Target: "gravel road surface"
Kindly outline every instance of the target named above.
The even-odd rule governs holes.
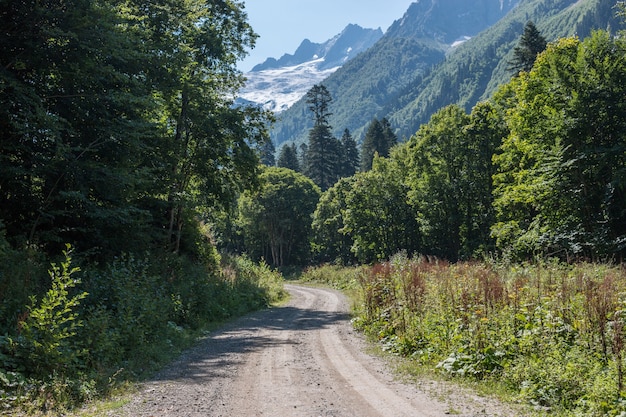
[[[431,383],[425,387],[397,381],[384,360],[364,353],[368,344],[350,327],[347,300],[338,292],[328,289],[285,285],[292,298],[287,305],[248,315],[211,334],[149,382],[145,383],[130,403],[123,408],[110,413],[111,416],[164,417],[191,417],[304,416],[308,417],[327,416],[389,417],[402,416],[423,417],[452,415],[463,416],[510,416],[497,403],[483,398],[459,394],[450,387],[443,389]]]

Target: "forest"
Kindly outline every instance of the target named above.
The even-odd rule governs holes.
[[[626,250],[625,150],[626,120],[625,45],[622,38],[598,30],[586,39],[562,38],[548,45],[532,23],[526,26],[527,45],[520,41],[518,73],[495,93],[492,99],[477,104],[468,115],[458,104],[439,109],[408,141],[398,144],[387,120],[372,120],[361,145],[360,160],[346,170],[347,156],[351,149],[348,130],[341,140],[332,137],[326,117],[316,116],[319,98],[313,90],[326,90],[322,85],[313,88],[309,100],[315,123],[309,134],[309,143],[300,152],[291,145],[283,147],[277,165],[298,170],[323,191],[316,207],[306,204],[286,204],[294,210],[307,209],[311,217],[310,242],[297,239],[302,251],[310,247],[313,262],[370,263],[387,260],[398,252],[433,256],[453,262],[494,256],[513,261],[554,257],[567,262],[580,260],[621,262]],[[266,204],[266,189],[275,192],[278,180],[256,190],[257,205],[253,211],[245,199],[246,209],[239,211],[235,226],[242,237],[261,233],[291,249],[293,228],[303,226],[285,211],[280,224],[265,223],[264,216],[277,213],[276,207]],[[272,260],[263,249],[264,242],[243,243],[241,250]],[[277,266],[303,260],[270,261]]]
[[[314,86],[306,98],[313,124],[305,147],[283,146],[277,158],[267,132],[274,115],[255,108],[232,105],[244,79],[235,66],[258,37],[248,23],[243,4],[235,1],[48,0],[1,3],[0,139],[0,407],[30,412],[68,409],[109,392],[122,382],[144,377],[190,344],[211,324],[266,306],[283,298],[282,274],[321,264],[331,278],[343,270],[341,281],[353,275],[363,297],[355,323],[398,353],[420,358],[454,376],[510,376],[510,386],[540,407],[562,406],[603,415],[626,413],[623,379],[623,333],[626,279],[621,267],[626,246],[626,37],[602,29],[585,38],[569,37],[546,43],[530,23],[520,40],[509,81],[468,113],[456,104],[441,108],[407,140],[399,144],[388,119],[372,119],[360,148],[348,129],[339,140],[332,135],[328,105],[333,99],[323,85]],[[567,384],[542,387],[544,363],[531,353],[548,345],[560,348],[548,359],[570,366],[565,357],[592,354],[596,386],[573,392]],[[511,363],[528,363],[527,368],[512,368]],[[624,19],[624,3],[617,11]]]

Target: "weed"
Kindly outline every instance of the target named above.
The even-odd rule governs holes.
[[[517,399],[543,410],[570,415],[626,415],[626,396],[624,392],[624,329],[626,325],[626,275],[621,268],[598,264],[565,265],[552,262],[537,264],[503,265],[480,263],[460,263],[452,265],[427,258],[408,259],[400,254],[389,262],[355,270],[343,269],[345,275],[356,276],[360,288],[357,315],[353,320],[354,325],[379,341],[385,351],[411,358],[415,362],[451,377],[482,381],[487,384],[498,384]],[[347,279],[338,272],[325,275],[343,283]],[[319,276],[329,270],[327,266],[317,271],[308,271],[307,276]]]

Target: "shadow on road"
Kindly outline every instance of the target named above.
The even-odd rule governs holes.
[[[349,314],[345,312],[331,312],[300,308],[292,306],[283,306],[252,313],[228,324],[223,328],[212,333],[198,342],[196,346],[183,353],[179,359],[156,375],[152,382],[173,380],[190,382],[200,384],[209,379],[232,377],[235,370],[245,359],[245,354],[285,344],[298,345],[297,341],[287,336],[281,332],[303,332],[320,330],[350,319]]]

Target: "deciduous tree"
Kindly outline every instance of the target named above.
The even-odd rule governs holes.
[[[255,192],[247,191],[239,198],[239,218],[238,222],[243,234],[245,243],[248,253],[258,259],[265,258],[273,265],[278,267],[296,264],[305,265],[309,257],[312,215],[318,202],[320,195],[319,189],[312,181],[301,174],[285,168],[266,168],[260,177],[263,182],[262,188]]]
[[[345,222],[344,217],[348,209],[347,198],[354,188],[356,180],[355,176],[341,178],[335,185],[322,194],[320,200],[314,213],[312,226],[313,232],[313,238],[312,242],[313,250],[317,260],[323,262],[340,262],[344,264],[349,264],[356,261],[356,256],[352,253],[353,241],[351,234],[345,227]]]
[[[340,232],[351,237],[353,241],[352,252],[360,262],[368,263],[388,259],[398,252],[404,250],[410,254],[418,252],[421,238],[414,210],[408,199],[409,187],[404,183],[404,179],[397,165],[394,161],[381,158],[375,158],[372,170],[356,174],[351,181],[352,190],[346,194],[346,209],[343,213],[344,225]]]
[[[582,255],[587,257],[622,256],[626,249],[626,187],[624,171],[626,164],[626,107],[623,98],[626,93],[626,48],[623,40],[612,37],[601,30],[583,41],[573,38],[562,39],[550,45],[537,61],[532,71],[516,80],[507,88],[516,94],[507,120],[511,130],[495,160],[497,164],[495,204],[499,220],[492,230],[501,247],[522,256],[535,253]]]

